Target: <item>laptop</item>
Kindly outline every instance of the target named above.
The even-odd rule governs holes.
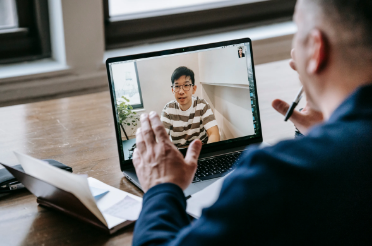
[[[141,113],[157,112],[161,117],[163,124],[167,127],[170,138],[182,154],[186,154],[188,142],[199,137],[203,143],[196,173],[192,184],[184,191],[185,196],[189,196],[203,189],[235,169],[235,164],[243,150],[251,144],[259,144],[263,142],[260,118],[251,39],[240,39],[200,45],[111,58],[107,59],[106,63],[116,135],[121,170],[126,178],[141,189],[132,161],[133,152],[136,147],[135,142],[135,136],[136,130],[140,125],[139,117]],[[177,82],[180,78],[174,78],[174,74],[181,74],[186,70],[190,74],[184,77],[192,84],[192,105],[187,111],[184,101],[188,98],[177,97],[178,93],[190,93],[190,86],[186,88],[172,84],[172,80]]]

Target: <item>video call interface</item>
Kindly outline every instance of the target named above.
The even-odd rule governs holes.
[[[249,43],[232,45],[185,53],[120,62],[114,62],[109,64],[114,90],[114,98],[117,103],[116,110],[120,128],[125,160],[131,159],[136,146],[136,131],[140,124],[140,114],[155,111],[159,115],[171,141],[179,148],[186,148],[194,139],[200,139],[204,145],[242,137],[250,136],[254,137],[259,129],[257,106],[254,84],[254,80]]]

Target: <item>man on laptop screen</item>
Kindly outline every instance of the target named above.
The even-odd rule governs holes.
[[[213,112],[210,106],[205,100],[198,97],[194,97],[197,87],[195,84],[194,72],[190,69],[184,66],[180,66],[174,71],[171,77],[172,87],[171,89],[175,99],[166,104],[162,112],[161,119],[165,128],[173,143],[178,147],[187,147],[194,139],[200,139],[204,144],[216,142],[220,141],[219,129]]]

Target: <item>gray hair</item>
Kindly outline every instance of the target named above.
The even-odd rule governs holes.
[[[332,26],[337,29],[335,35],[339,35],[339,39],[343,38],[342,42],[346,45],[356,46],[366,48],[372,51],[372,0],[305,0],[309,3],[318,5],[323,13],[324,18],[331,22]]]

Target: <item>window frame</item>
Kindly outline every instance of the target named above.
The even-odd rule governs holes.
[[[42,59],[51,57],[52,53],[51,49],[50,32],[49,21],[48,0],[16,0],[16,7],[18,18],[18,28],[12,28],[2,29],[0,33],[0,64],[5,64]]]
[[[140,82],[138,74],[137,63],[135,60],[134,62],[133,62],[136,75],[137,81],[138,91],[140,100],[140,104],[128,104],[133,107],[132,108],[136,110],[137,109],[144,109],[142,94],[141,89]],[[110,73],[107,74],[109,75],[111,80],[114,87],[115,89],[115,83],[113,77],[113,72],[111,64],[109,67]],[[117,103],[118,99],[117,97],[116,99],[116,93],[114,93],[113,97],[114,97]],[[114,88],[113,91],[116,91]]]
[[[234,5],[190,12],[165,15],[138,19],[122,20],[118,17],[110,18],[109,13],[109,0],[103,0],[105,33],[105,46],[106,50],[114,49],[153,42],[157,42],[200,35],[261,25],[281,21],[287,21],[292,19],[296,0],[274,0],[245,3]]]
[[[141,104],[137,104],[131,105],[133,108],[134,109],[143,109],[144,107],[143,102],[141,89],[139,77],[138,75],[137,62],[134,62],[134,65],[137,79],[138,91],[140,99]]]

